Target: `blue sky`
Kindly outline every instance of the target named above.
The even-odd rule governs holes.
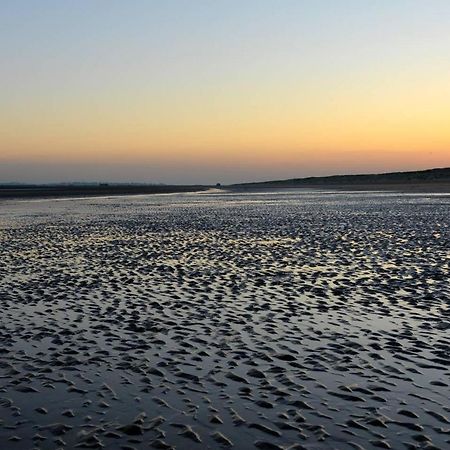
[[[0,181],[43,181],[55,176],[55,166],[63,178],[133,179],[172,182],[211,182],[221,176],[226,181],[361,171],[395,170],[427,166],[427,154],[431,165],[450,164],[448,155],[450,135],[444,131],[449,95],[450,1],[420,0],[208,1],[4,1],[0,1],[0,57],[2,61],[0,119]],[[355,135],[341,133],[340,128],[355,129]],[[361,156],[361,164],[354,164],[354,154]]]

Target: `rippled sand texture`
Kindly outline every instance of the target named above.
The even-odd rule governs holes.
[[[0,449],[60,448],[224,448],[251,449],[450,448],[449,374],[450,355],[449,278],[450,248],[450,197],[383,194],[327,194],[298,192],[250,195],[197,194],[125,198],[6,203],[0,204]]]

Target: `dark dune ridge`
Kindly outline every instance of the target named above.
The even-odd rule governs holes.
[[[356,449],[447,449],[450,443],[450,407],[448,400],[450,369],[450,252],[450,196],[378,194],[264,193],[258,194],[229,194],[211,193],[67,201],[7,202],[0,209],[0,427],[0,449],[114,448],[131,449]]]
[[[192,185],[187,186],[179,185],[138,185],[116,184],[108,184],[104,185],[100,184],[98,185],[0,185],[0,199],[23,198],[49,198],[72,197],[105,196],[128,195],[155,194],[169,193],[192,192],[200,191],[208,189],[208,187]]]
[[[270,181],[236,184],[231,187],[235,189],[266,189],[270,187],[275,188],[293,188],[297,187],[306,188],[318,188],[348,190],[382,190],[424,192],[450,192],[450,168],[438,168],[420,171],[398,172],[378,174],[340,175],[317,177],[312,177]]]

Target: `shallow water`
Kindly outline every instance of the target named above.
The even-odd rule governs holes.
[[[0,448],[161,448],[304,448],[309,449],[392,448],[448,448],[450,441],[449,369],[450,361],[450,233],[450,195],[296,191],[256,193],[203,193],[127,197],[0,202]]]

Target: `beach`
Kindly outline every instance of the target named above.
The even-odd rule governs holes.
[[[287,189],[279,190],[261,189],[257,192],[219,191],[94,198],[0,200],[0,449],[114,448],[201,449],[308,449],[447,448],[450,441],[450,406],[448,402],[450,366],[450,194]]]
[[[297,184],[288,182],[284,183],[267,183],[255,184],[249,183],[248,185],[244,184],[231,186],[230,189],[236,192],[254,192],[272,190],[282,190],[303,189],[324,191],[369,192],[381,192],[435,194],[445,194],[450,192],[450,182],[430,182],[426,183],[422,182],[386,183],[328,183],[320,181],[320,182],[308,184],[308,183]]]

